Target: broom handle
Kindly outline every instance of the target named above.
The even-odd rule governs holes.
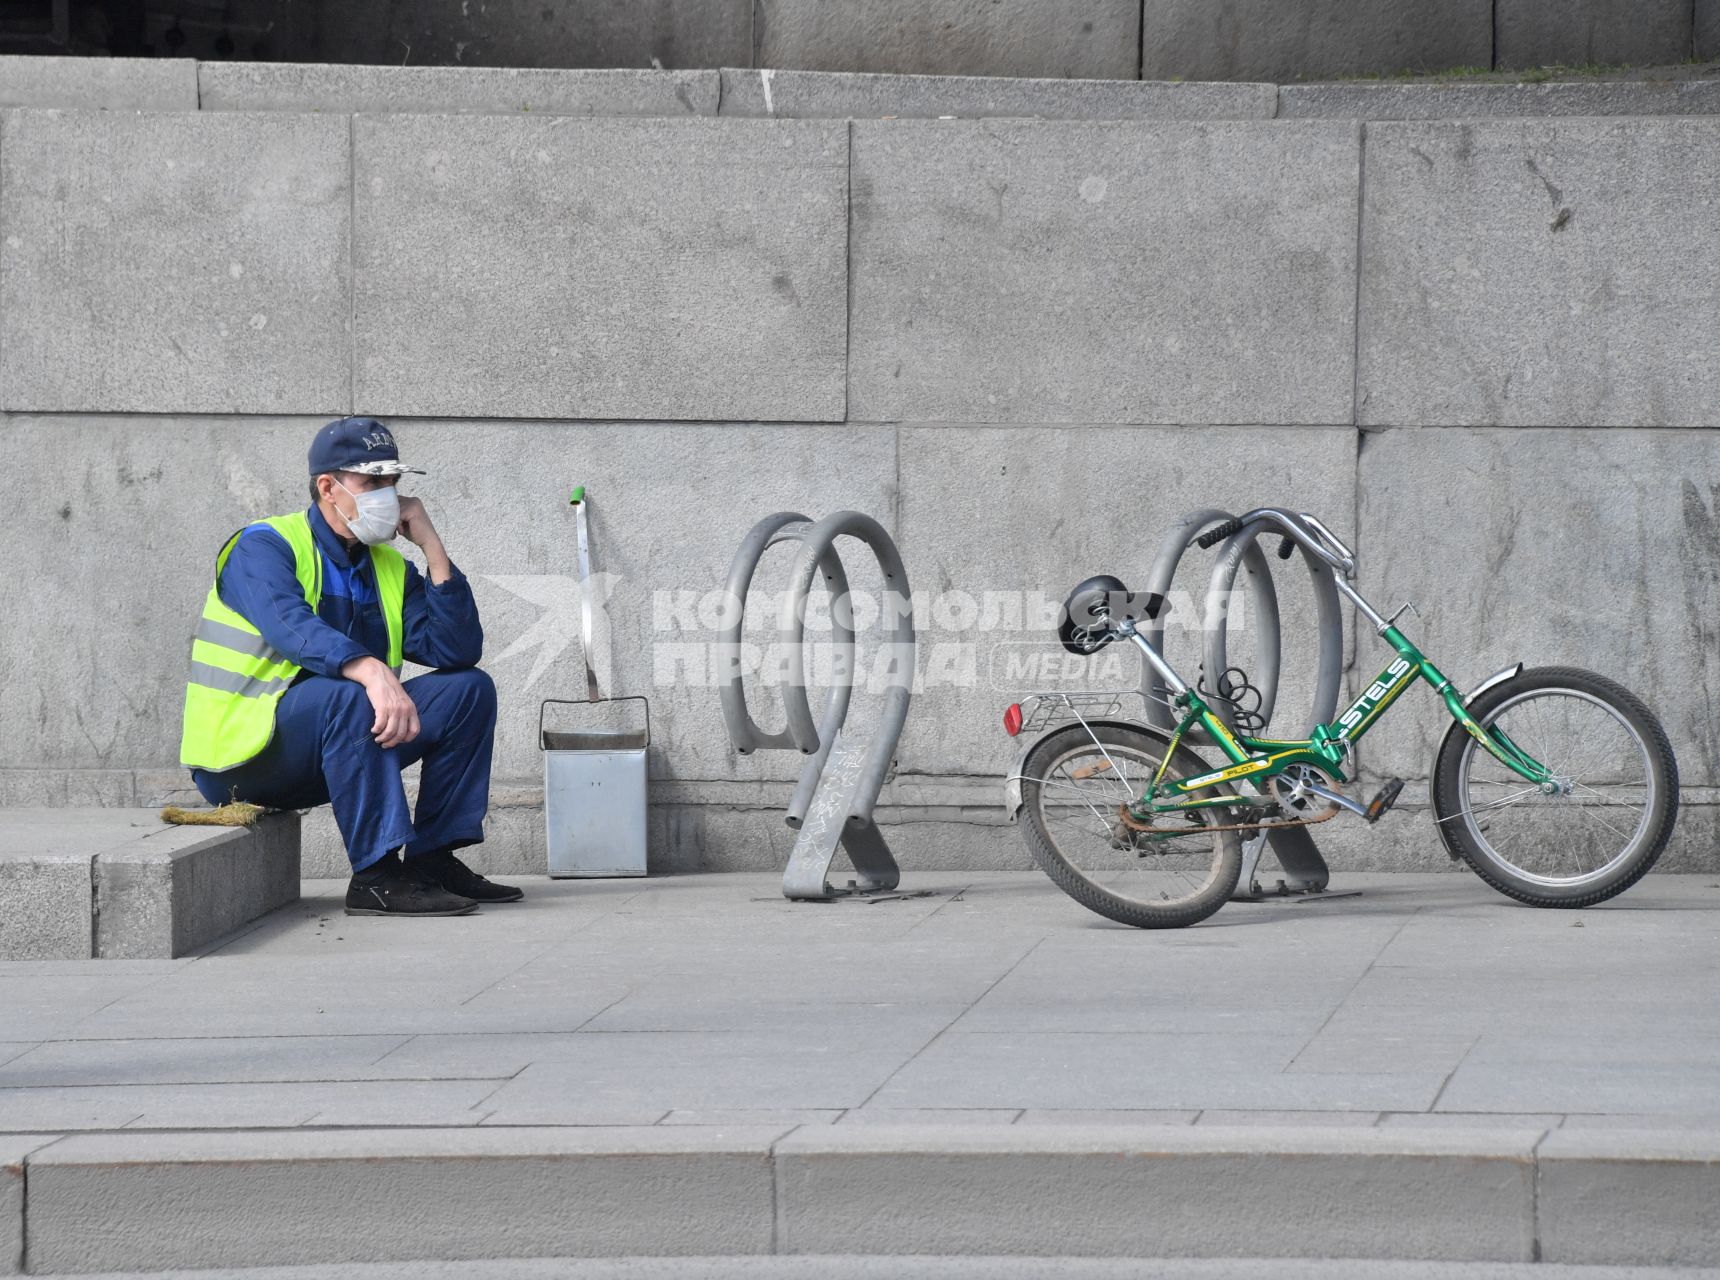
[[[582,619],[582,655],[585,666],[588,700],[594,703],[601,700],[598,679],[592,664],[591,650],[593,634],[592,607],[589,580],[591,575],[589,537],[586,512],[589,499],[586,495],[584,486],[575,488],[569,500],[575,511],[578,564]]]

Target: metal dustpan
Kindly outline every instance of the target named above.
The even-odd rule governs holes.
[[[586,670],[587,700],[547,699],[540,706],[539,740],[544,760],[545,816],[549,875],[556,878],[642,876],[647,872],[648,752],[650,736],[648,699],[642,696],[603,698],[591,660],[592,612],[590,593],[590,544],[586,513],[588,501],[581,487],[569,499],[575,510],[582,611],[582,649]],[[642,704],[638,728],[551,728],[546,724],[548,707],[611,707],[634,702]]]

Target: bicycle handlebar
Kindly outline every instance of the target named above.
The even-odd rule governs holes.
[[[1258,519],[1275,524],[1304,548],[1348,577],[1353,576],[1355,569],[1354,554],[1334,533],[1315,517],[1306,513],[1294,513],[1272,508],[1262,508],[1251,512],[1240,518],[1246,524]]]
[[[1278,526],[1285,534],[1278,550],[1279,558],[1288,559],[1293,547],[1298,544],[1348,577],[1353,576],[1355,569],[1354,553],[1334,533],[1315,517],[1307,513],[1293,513],[1273,508],[1260,508],[1216,526],[1195,540],[1202,549],[1208,549],[1258,521]]]
[[[1216,526],[1196,539],[1197,545],[1202,549],[1208,549],[1220,542],[1227,539],[1240,531],[1245,522],[1237,519],[1233,519]]]
[[[1344,562],[1352,572],[1355,565],[1354,552],[1331,530],[1317,518],[1308,513],[1301,513],[1302,518],[1329,547],[1341,562]]]

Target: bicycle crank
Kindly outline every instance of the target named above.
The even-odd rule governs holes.
[[[1213,825],[1192,825],[1186,828],[1166,828],[1135,818],[1126,802],[1120,807],[1119,816],[1125,829],[1159,838],[1182,837],[1228,831],[1268,831],[1285,828],[1310,826],[1331,820],[1344,808],[1363,814],[1363,807],[1334,791],[1335,781],[1313,766],[1295,764],[1270,780],[1268,784],[1278,813],[1304,815],[1260,822]]]

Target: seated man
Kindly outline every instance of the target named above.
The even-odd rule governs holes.
[[[180,757],[211,804],[240,800],[283,810],[331,804],[353,869],[345,910],[352,915],[450,916],[471,913],[481,903],[520,900],[520,889],[493,883],[464,866],[453,850],[483,842],[496,714],[495,685],[478,667],[483,633],[468,582],[451,561],[421,502],[395,491],[403,467],[391,432],[374,418],[353,417],[326,424],[315,437],[309,455],[312,506],[303,512],[255,521],[225,541],[194,642]],[[429,582],[389,544],[398,531],[423,550]],[[423,761],[416,815],[410,814],[399,771]],[[436,669],[401,683],[402,658]]]

